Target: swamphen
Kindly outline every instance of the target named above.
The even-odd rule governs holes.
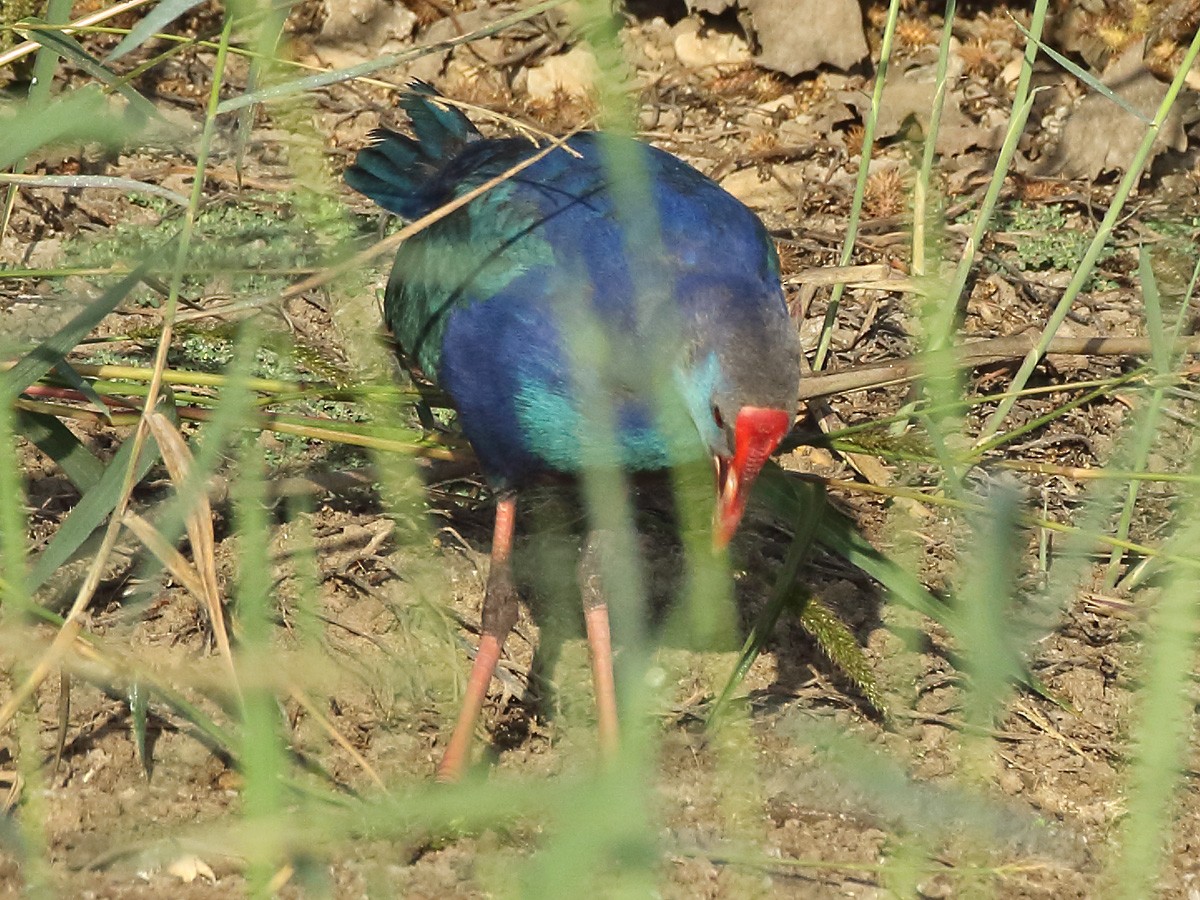
[[[543,474],[580,472],[590,465],[614,463],[629,471],[660,470],[707,458],[716,471],[715,544],[725,547],[743,515],[750,484],[792,425],[798,391],[800,343],[785,304],[774,246],[758,217],[709,178],[666,152],[613,134],[580,133],[530,166],[407,240],[398,250],[385,295],[385,318],[402,352],[448,393],[498,498],[480,641],[462,711],[437,773],[440,780],[456,780],[466,765],[472,731],[517,609],[511,560],[517,489]],[[380,129],[344,175],[350,186],[402,218],[417,219],[539,152],[525,138],[486,139],[430,86],[416,82],[401,102],[415,137]],[[585,591],[585,615],[603,748],[616,746],[616,706],[607,608],[602,597]],[[618,157],[641,168],[633,182],[645,188],[632,211],[617,201],[609,163]],[[653,240],[630,246],[629,213],[658,218]],[[616,436],[596,425],[598,396],[612,407],[598,421],[615,425]]]

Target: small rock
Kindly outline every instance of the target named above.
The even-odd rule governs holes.
[[[850,68],[868,55],[869,50],[864,31],[861,6],[855,0],[746,0],[760,50],[755,60],[760,65],[792,76],[811,71],[822,65],[830,65],[843,70]]]
[[[751,63],[752,55],[748,44],[742,36],[732,32],[723,32],[712,30],[701,31],[695,20],[684,20],[674,42],[675,55],[682,66],[697,69],[716,67],[738,67]]]
[[[782,111],[792,115],[796,115],[796,100],[794,95],[786,94],[777,98],[759,104],[755,107],[755,111],[768,116],[773,115]]]
[[[582,99],[587,98],[592,92],[600,73],[595,58],[589,49],[583,46],[577,46],[566,53],[551,57],[540,65],[528,70],[526,88],[530,99],[535,102],[549,104],[562,95]]]
[[[1015,795],[1023,791],[1025,787],[1024,781],[1019,772],[1010,768],[1005,768],[999,774],[997,781],[1000,788],[1005,794],[1011,795]]]
[[[1056,153],[1041,163],[1038,170],[1042,174],[1064,175],[1069,178],[1093,178],[1105,171],[1123,171],[1128,167],[1143,136],[1144,128],[1132,115],[1118,108],[1103,94],[1094,92],[1086,95],[1069,115]],[[1153,116],[1168,90],[1145,65],[1141,43],[1135,43],[1110,62],[1101,79],[1105,85],[1121,95],[1126,102],[1147,117]],[[1184,103],[1176,103],[1163,123],[1151,154],[1152,158],[1168,149],[1181,152],[1187,149],[1188,141],[1182,113]]]
[[[774,178],[763,179],[756,168],[747,168],[733,173],[721,180],[721,186],[727,191],[752,209],[776,209],[793,201],[791,194]]]
[[[417,15],[400,3],[393,4],[382,0],[350,0],[346,2],[334,2],[326,0],[325,7],[326,14],[319,38],[320,43],[333,45],[344,44],[355,44],[360,51],[364,46],[376,51],[391,41],[403,41],[412,36],[417,23]]]
[[[185,883],[191,883],[200,878],[211,883],[216,883],[216,875],[208,864],[197,856],[191,854],[187,854],[172,861],[166,868],[167,873]]]

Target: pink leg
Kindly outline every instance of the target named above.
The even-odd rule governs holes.
[[[599,742],[602,755],[610,761],[618,751],[618,723],[612,650],[607,605],[601,602],[588,605],[585,609],[586,630],[590,649],[593,679],[598,715]]]
[[[612,647],[607,603],[603,586],[604,554],[604,535],[600,532],[591,532],[582,553],[579,566],[579,581],[583,604],[586,629],[590,652],[594,688],[598,717],[599,742],[602,755],[608,761],[617,753],[619,733]]]
[[[505,639],[514,626],[517,618],[517,598],[511,570],[511,556],[515,523],[516,497],[510,493],[499,497],[497,504],[488,580],[482,610],[482,635],[467,686],[465,698],[449,743],[437,771],[437,780],[444,782],[458,781],[466,767],[475,724],[482,707],[490,681],[500,658]]]

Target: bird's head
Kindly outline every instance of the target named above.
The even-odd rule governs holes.
[[[748,300],[746,292],[718,291],[714,303],[699,307],[706,311],[697,319],[694,348],[684,378],[689,412],[713,460],[716,477],[716,508],[714,518],[714,543],[721,549],[730,542],[743,516],[753,481],[791,428],[795,414],[799,388],[800,350],[798,333],[787,312],[780,290],[758,288],[759,295]]]

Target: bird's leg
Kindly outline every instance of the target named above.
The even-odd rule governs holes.
[[[611,760],[618,750],[618,722],[612,647],[607,604],[601,575],[602,539],[598,532],[592,532],[582,553],[579,569],[579,578],[598,715],[599,743],[603,756]]]
[[[511,563],[516,505],[516,494],[508,493],[498,498],[488,578],[482,609],[482,634],[467,686],[464,701],[451,738],[437,771],[437,780],[447,782],[458,780],[465,769],[475,724],[481,710],[489,684],[499,661],[504,641],[516,623],[518,608]]]

